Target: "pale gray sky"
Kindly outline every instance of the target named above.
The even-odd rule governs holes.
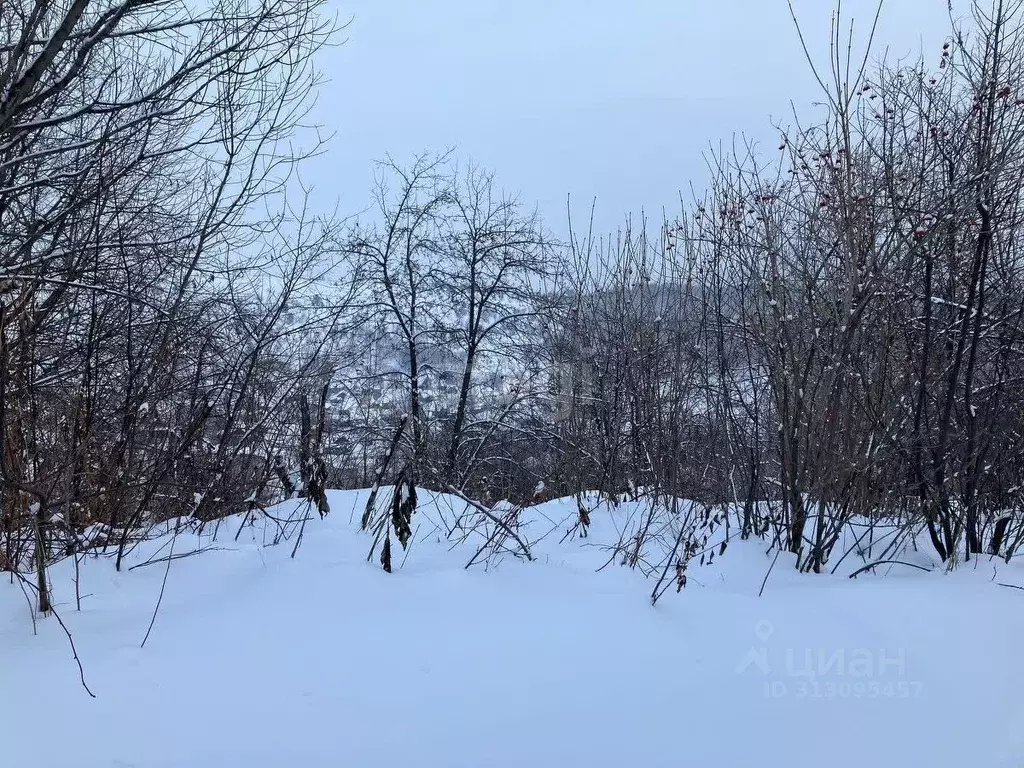
[[[335,134],[329,153],[304,174],[315,186],[318,206],[340,198],[340,213],[351,214],[368,205],[374,160],[389,152],[402,161],[421,151],[451,147],[495,170],[501,185],[538,204],[553,229],[563,231],[567,193],[582,213],[596,196],[599,224],[608,229],[642,207],[659,219],[662,208],[677,211],[679,191],[706,181],[705,150],[742,132],[775,144],[771,120],[788,118],[791,101],[806,108],[817,95],[784,0],[434,0],[331,0],[340,17],[352,19],[345,45],[326,52],[320,62],[329,80],[313,116]],[[948,28],[947,0],[885,0],[875,55],[911,56],[923,48],[937,51]],[[831,0],[793,0],[810,43],[821,54],[827,53]],[[875,0],[844,0],[844,16],[853,16],[864,41],[874,10]]]

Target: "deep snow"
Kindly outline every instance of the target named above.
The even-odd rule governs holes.
[[[108,558],[86,558],[81,567],[82,612],[75,612],[69,561],[52,570],[58,611],[73,635],[94,700],[82,689],[66,637],[53,617],[39,619],[36,637],[21,588],[0,582],[0,766],[232,767],[323,766],[590,766],[786,766],[1024,766],[1024,673],[1017,657],[1024,630],[1024,593],[995,582],[1024,584],[1024,570],[986,560],[950,574],[899,568],[858,577],[798,575],[783,557],[775,564],[762,597],[757,595],[771,562],[761,542],[736,542],[711,566],[691,568],[686,588],[650,606],[651,581],[614,563],[603,568],[628,512],[596,509],[589,538],[560,540],[575,514],[575,504],[559,500],[528,510],[534,544],[534,563],[507,557],[496,565],[463,569],[477,542],[454,546],[432,529],[458,502],[425,503],[412,522],[418,535],[407,557],[396,545],[394,574],[365,559],[371,539],[356,530],[366,492],[334,492],[330,516],[309,522],[295,559],[289,557],[294,542],[264,547],[265,526],[246,527],[236,543],[237,520],[221,524],[217,538],[181,533],[173,543],[178,555],[202,546],[216,549],[173,561],[152,635],[140,649],[166,570],[161,562],[117,574]],[[169,553],[167,536],[140,545],[129,566]]]

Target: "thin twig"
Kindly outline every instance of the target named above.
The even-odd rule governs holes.
[[[152,559],[129,567],[128,571],[156,564],[168,562],[172,560],[182,559],[212,551],[225,551],[229,548],[211,546],[183,553],[173,554],[167,557]]]
[[[170,543],[170,553],[166,560],[166,565],[157,602],[144,638],[141,644],[140,648],[144,648],[152,630],[163,598],[168,577],[171,563],[174,558],[174,546],[177,536],[177,527]]]
[[[775,565],[778,558],[781,553],[781,548],[777,548],[775,556],[768,570],[765,575],[758,593],[759,599],[763,594],[763,592],[770,574]]]
[[[903,561],[895,560],[880,560],[866,565],[851,573],[848,578],[852,579],[864,572],[884,564],[892,564],[901,565],[918,569],[926,572],[930,572],[934,569]]]
[[[91,698],[96,698],[96,696],[91,690],[85,681],[84,670],[71,634],[55,609],[51,606],[51,612],[57,620],[66,635],[73,653],[73,657],[78,667],[80,675],[80,681],[82,686]]]

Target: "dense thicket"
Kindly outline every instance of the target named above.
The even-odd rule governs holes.
[[[307,300],[329,234],[285,194],[296,155],[283,152],[307,108],[316,76],[310,59],[329,31],[317,16],[317,0],[226,0],[198,6],[183,0],[92,2],[5,2],[0,10],[0,430],[0,568],[36,567],[40,607],[48,607],[45,563],[102,537],[115,549],[118,565],[134,531],[156,520],[187,514],[207,518],[261,495],[268,462],[286,433],[295,392],[318,372],[331,318],[288,315]]]
[[[318,80],[312,58],[330,34],[317,0],[224,0],[197,7],[183,0],[40,1],[2,4],[0,29],[0,569],[32,572],[41,608],[48,608],[46,564],[100,545],[120,558],[146,527],[169,518],[209,521],[300,494],[326,515],[325,486],[395,486],[442,489],[488,505],[591,490],[736,505],[739,536],[765,536],[809,570],[823,570],[853,515],[897,517],[909,536],[924,530],[939,557],[951,563],[985,553],[1011,557],[1023,540],[1024,422],[1023,254],[1018,246],[1024,166],[1024,9],[1018,0],[979,4],[939,51],[911,64],[858,65],[836,27],[829,66],[815,70],[828,99],[812,124],[781,128],[778,152],[746,146],[713,157],[714,180],[707,194],[654,234],[644,221],[608,239],[578,232],[558,243],[535,213],[501,191],[489,173],[441,155],[381,164],[373,212],[348,225],[309,216],[293,171],[317,147],[300,127]],[[410,490],[396,495],[391,531],[405,543]]]
[[[760,535],[797,555],[800,568],[823,570],[853,515],[894,516],[904,521],[907,537],[924,531],[939,558],[951,563],[980,554],[1013,555],[1024,535],[1020,517],[1021,459],[1022,254],[1018,246],[1024,140],[1022,3],[978,4],[945,44],[922,61],[869,67],[855,60],[836,25],[829,67],[815,69],[828,100],[814,124],[781,129],[778,153],[747,146],[713,157],[714,181],[707,194],[654,236],[644,222],[608,239],[575,235],[549,264],[554,286],[529,299],[555,298],[530,327],[524,351],[500,358],[493,349],[475,359],[475,388],[447,386],[445,366],[419,367],[410,355],[390,360],[410,382],[413,401],[429,390],[432,407],[412,409],[411,459],[426,484],[472,487],[477,495],[530,499],[537,487],[558,495],[596,488],[612,495],[642,493],[737,505],[741,536]],[[429,271],[449,257],[444,236],[427,237],[430,268],[411,270],[424,279],[409,306],[452,308],[449,273]],[[468,356],[426,309],[417,333],[425,351],[437,342],[462,365]],[[411,190],[420,221],[450,222],[447,192]],[[456,463],[439,461],[453,428],[458,434]],[[471,396],[472,429],[462,433],[466,392]]]

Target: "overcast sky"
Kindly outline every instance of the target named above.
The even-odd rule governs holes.
[[[783,0],[340,0],[331,0],[340,18],[351,20],[344,45],[325,52],[320,63],[328,79],[313,117],[335,134],[329,152],[304,173],[315,186],[318,206],[338,199],[341,213],[352,214],[368,205],[374,160],[388,153],[403,161],[420,151],[452,148],[495,170],[500,184],[537,204],[554,230],[564,231],[566,195],[581,212],[596,198],[599,225],[610,229],[641,207],[659,219],[663,208],[676,212],[680,190],[703,185],[707,173],[703,156],[709,147],[743,132],[775,147],[771,121],[787,119],[791,102],[806,109],[817,93]],[[947,0],[885,0],[875,54],[898,58],[938,49],[948,27]],[[817,54],[827,53],[831,0],[793,0],[805,32]],[[854,16],[863,43],[874,11],[874,0],[844,0],[844,16]]]

